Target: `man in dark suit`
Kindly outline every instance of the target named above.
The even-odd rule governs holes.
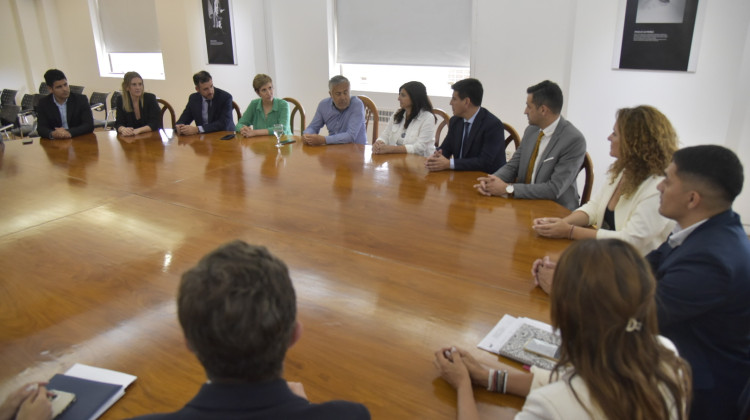
[[[560,115],[563,104],[563,95],[558,85],[548,80],[527,88],[526,114],[530,124],[525,130],[520,147],[515,152],[510,161],[491,176],[477,178],[479,183],[474,186],[481,194],[528,199],[542,199],[553,200],[572,211],[579,206],[580,198],[578,194],[576,179],[586,154],[586,142],[580,131]]]
[[[287,350],[301,337],[301,325],[296,319],[296,297],[287,266],[262,246],[254,246],[237,240],[220,247],[207,255],[193,268],[183,274],[177,296],[177,314],[188,346],[203,366],[209,380],[202,385],[197,395],[181,409],[173,413],[148,415],[140,418],[153,420],[182,419],[335,419],[366,420],[370,418],[367,408],[361,404],[344,401],[330,401],[313,405],[307,399],[300,383],[287,383],[282,376],[284,358]]]
[[[193,77],[196,93],[191,94],[185,109],[177,121],[175,127],[178,134],[189,135],[219,131],[234,131],[235,126],[232,116],[232,95],[218,88],[214,88],[211,75],[205,71],[198,71]],[[197,122],[195,126],[190,125],[193,121]]]
[[[657,278],[656,295],[660,333],[673,341],[679,352],[691,365],[693,382],[693,401],[690,413],[690,419],[738,419],[740,395],[750,376],[750,244],[739,217],[730,207],[743,188],[744,175],[742,164],[733,152],[721,146],[707,145],[684,148],[677,151],[665,172],[665,179],[657,186],[661,194],[659,213],[678,222],[675,229],[666,242],[646,256]]]
[[[57,69],[50,69],[44,74],[45,82],[52,93],[41,99],[36,108],[38,116],[38,132],[41,137],[51,139],[67,139],[93,132],[93,117],[87,97],[81,94],[71,93],[66,77],[63,72]]]
[[[452,170],[480,171],[491,173],[495,171],[505,164],[504,137],[504,126],[500,120],[481,106],[483,95],[483,88],[479,80],[471,78],[459,81],[452,85],[453,93],[450,102],[454,116],[450,119],[448,132],[443,142],[435,152],[425,163],[426,168],[431,171]]]

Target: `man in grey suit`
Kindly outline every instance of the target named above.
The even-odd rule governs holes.
[[[530,124],[525,130],[520,147],[515,152],[509,162],[491,175],[478,178],[478,184],[473,186],[482,194],[488,196],[504,196],[523,199],[545,199],[552,200],[571,210],[578,208],[580,199],[577,189],[576,179],[586,154],[586,144],[583,134],[560,115],[563,103],[562,91],[558,85],[548,80],[528,88],[525,113]]]

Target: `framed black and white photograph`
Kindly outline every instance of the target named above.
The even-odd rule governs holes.
[[[208,64],[235,64],[234,43],[232,27],[231,8],[230,0],[202,0],[205,32],[207,50]]]
[[[694,72],[696,67],[698,48],[696,39],[699,39],[702,15],[699,6],[699,0],[622,0],[621,9],[621,16],[619,20],[617,34],[613,64],[613,68],[624,69],[687,71]]]

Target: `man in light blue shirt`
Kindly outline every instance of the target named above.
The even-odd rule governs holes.
[[[359,98],[350,96],[350,83],[346,77],[338,75],[329,80],[329,91],[330,97],[323,100],[319,103],[313,120],[303,132],[303,142],[307,145],[313,146],[349,143],[366,144],[367,140],[366,133],[364,105]],[[329,136],[323,136],[318,134],[324,124],[328,128]]]

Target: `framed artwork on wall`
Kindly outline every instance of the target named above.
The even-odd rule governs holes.
[[[703,13],[699,5],[699,0],[622,0],[618,22],[617,37],[612,67],[622,69],[663,70],[695,72],[696,68],[698,44]]]
[[[206,44],[207,50],[208,64],[236,64],[234,50],[234,36],[232,28],[231,5],[229,0],[202,0]]]

